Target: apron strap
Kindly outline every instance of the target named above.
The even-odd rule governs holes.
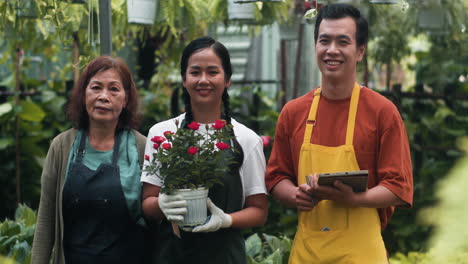
[[[348,117],[348,119],[346,137],[346,145],[353,145],[354,130],[358,104],[360,95],[360,86],[357,82],[356,84],[355,82],[351,98],[350,107]]]
[[[346,145],[352,145],[353,143],[354,132],[356,116],[360,93],[360,87],[358,83],[355,83],[352,93],[349,112],[348,116],[348,120],[346,136]],[[303,144],[310,144],[312,135],[313,129],[317,121],[316,118],[318,106],[320,99],[321,92],[321,88],[317,88],[315,92],[314,91],[314,96],[307,120],[306,121],[306,126]]]
[[[75,162],[81,163],[83,158],[85,154],[85,144],[87,136],[87,132],[85,129],[81,134],[80,140],[80,144],[77,151],[77,156]],[[116,135],[113,150],[112,164],[116,165],[119,155],[119,151],[121,140],[122,132],[121,132]]]
[[[316,116],[321,93],[321,88],[317,88],[315,92],[314,91],[314,96],[307,120],[306,121],[306,127],[304,137],[304,144],[310,144],[311,140],[313,129],[316,123]]]
[[[116,165],[118,160],[120,147],[122,132],[119,132],[115,137],[115,139],[113,151],[112,164],[115,165]]]
[[[77,156],[75,162],[80,163],[81,163],[82,160],[85,154],[85,143],[87,135],[87,130],[82,130],[81,133],[80,139],[80,143],[77,152]]]

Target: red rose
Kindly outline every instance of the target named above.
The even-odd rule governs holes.
[[[225,125],[226,121],[224,120],[217,120],[216,119],[215,124],[212,125],[213,128],[217,130],[218,130],[222,129]]]
[[[270,138],[271,140],[270,136],[261,136],[262,142],[263,142],[263,146],[267,147],[268,145],[269,147],[270,142]]]
[[[197,153],[198,149],[197,147],[189,147],[187,151],[187,153],[193,155]]]
[[[172,148],[172,145],[169,143],[163,143],[162,146],[163,149],[168,150]]]
[[[216,146],[221,150],[229,149],[230,147],[229,145],[223,142],[220,142],[216,143]]]
[[[154,143],[153,146],[154,149],[158,149],[160,145],[158,143]]]
[[[150,156],[146,154],[145,153],[144,159],[148,161],[150,160]]]
[[[200,126],[200,124],[194,121],[192,121],[187,127],[193,130],[198,130]]]
[[[161,143],[165,141],[166,139],[164,137],[160,136],[156,136],[151,139],[152,142],[160,144]]]
[[[172,131],[166,131],[162,134],[166,137],[168,137],[174,134]]]

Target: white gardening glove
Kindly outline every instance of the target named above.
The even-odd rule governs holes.
[[[160,192],[158,200],[159,206],[161,210],[166,217],[168,221],[178,224],[182,223],[184,220],[184,216],[187,212],[187,202],[183,199],[181,195],[172,195],[161,193]]]
[[[207,206],[211,213],[211,216],[209,220],[206,224],[199,226],[195,227],[192,231],[193,232],[213,232],[218,230],[221,228],[227,228],[231,226],[232,224],[232,217],[228,214],[225,213],[219,208],[208,198],[207,202]]]

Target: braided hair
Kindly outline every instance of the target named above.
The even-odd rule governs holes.
[[[184,49],[182,54],[180,67],[182,80],[186,80],[186,73],[190,56],[199,51],[207,48],[211,48],[221,61],[226,81],[231,79],[232,73],[232,67],[229,53],[225,46],[221,43],[208,36],[204,36],[196,39],[189,43]],[[183,99],[185,106],[186,115],[185,117],[186,125],[193,121],[193,116],[192,112],[190,96],[186,88],[183,88]],[[227,91],[227,87],[225,87],[222,97],[223,105],[224,110],[223,117],[229,125],[231,122],[231,113],[229,99],[229,95]]]

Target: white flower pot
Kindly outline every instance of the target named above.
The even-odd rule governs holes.
[[[157,0],[127,0],[127,5],[128,23],[148,24],[151,25],[153,24],[155,20],[156,12]]]
[[[199,225],[204,224],[207,218],[207,205],[208,189],[204,188],[193,189],[184,189],[176,190],[174,194],[180,194],[187,202],[187,213],[184,218],[184,223],[180,226],[189,227],[193,227]]]

